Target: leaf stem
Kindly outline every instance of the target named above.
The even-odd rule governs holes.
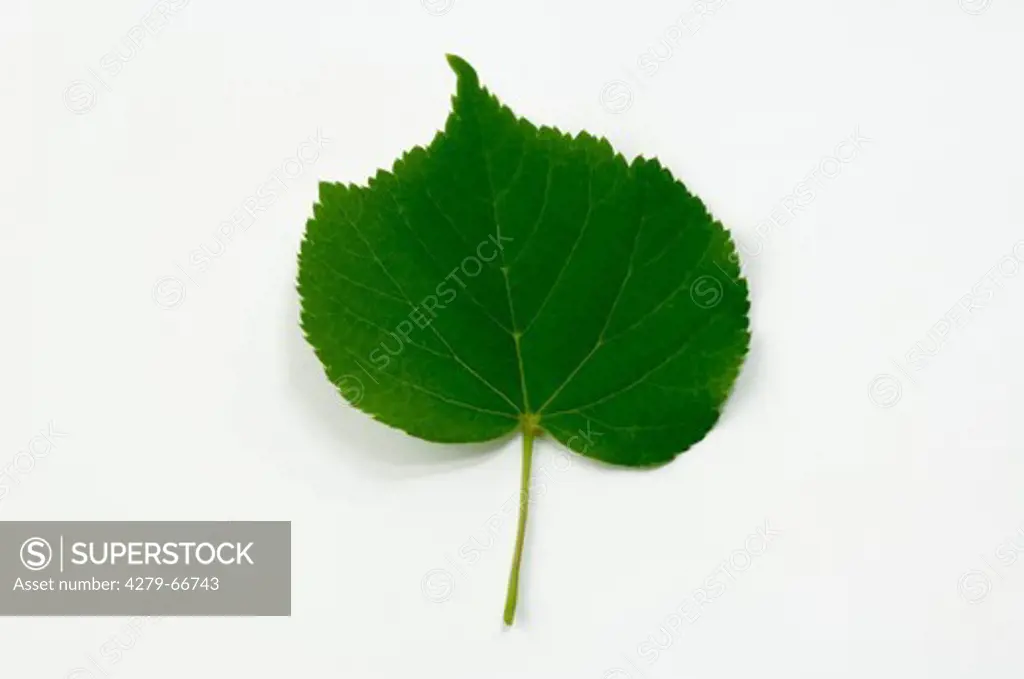
[[[518,586],[528,512],[533,444],[535,432],[535,424],[528,420],[523,423],[523,452],[518,526],[515,548],[508,586],[503,618],[506,626],[511,626],[515,617],[518,595]]]

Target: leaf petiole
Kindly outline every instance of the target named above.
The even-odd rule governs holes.
[[[520,497],[518,526],[513,559],[509,580],[503,618],[505,626],[511,626],[514,620],[516,611],[518,594],[518,586],[528,512],[533,445],[533,441],[537,430],[536,417],[528,416],[523,418],[523,452]]]

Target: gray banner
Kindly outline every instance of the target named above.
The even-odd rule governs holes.
[[[291,612],[291,522],[0,522],[0,616],[125,615],[181,616],[289,616]]]

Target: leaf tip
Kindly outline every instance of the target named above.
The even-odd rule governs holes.
[[[465,59],[453,54],[446,54],[446,58],[450,66],[457,76],[459,83],[471,86],[478,86],[479,82],[477,74],[474,68]]]

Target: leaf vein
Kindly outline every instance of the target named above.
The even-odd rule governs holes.
[[[610,324],[623,293],[632,275],[635,257],[640,235],[647,220],[646,214],[641,219],[633,238],[626,272],[620,284],[614,300],[608,312],[606,320],[591,350],[576,367],[553,392],[552,394],[538,410],[540,414],[561,392],[588,362],[603,344],[605,334]]]
[[[717,314],[709,316],[711,320],[698,327],[679,348],[662,361],[647,371],[634,381],[625,386],[589,403],[570,409],[576,411],[594,406],[612,399],[628,391],[642,383],[651,375],[655,373],[687,351],[697,337],[702,333],[714,326],[716,321],[729,316],[723,314]],[[558,411],[547,416],[551,417],[568,411]]]
[[[567,269],[589,224],[593,210],[595,206],[592,199],[592,195],[594,167],[588,167],[588,193],[587,197],[588,205],[587,212],[585,216],[583,224],[573,246],[558,272],[552,284],[533,317],[523,330],[524,335],[530,329],[543,312],[552,294],[559,284],[564,273]]]
[[[413,237],[421,246],[429,259],[443,272],[443,267],[433,254],[428,246],[422,239],[412,225],[407,214],[393,192],[387,191],[395,205],[397,210],[408,230]],[[469,290],[469,286],[463,286],[468,298],[480,309],[484,316],[490,320],[506,333],[511,334],[511,331],[507,327],[491,314],[489,310],[481,304]],[[395,175],[396,183],[400,180]]]
[[[462,360],[443,336],[431,323],[429,326],[432,331],[451,353],[453,358],[467,371],[510,405],[518,411],[518,407],[509,397],[483,377],[463,360]],[[418,307],[410,300],[400,285],[387,269],[385,265],[380,259],[372,245],[365,237],[354,221],[346,214],[344,215],[358,236],[365,244],[380,268],[402,294],[405,298],[406,303],[414,310]]]
[[[515,420],[516,417],[506,412],[492,410],[480,407],[457,400],[440,393],[425,388],[415,383],[392,374],[385,372],[381,372],[382,376],[400,383],[414,390],[454,406],[473,411],[487,414],[500,416]],[[358,361],[360,357],[345,346],[344,351]]]

